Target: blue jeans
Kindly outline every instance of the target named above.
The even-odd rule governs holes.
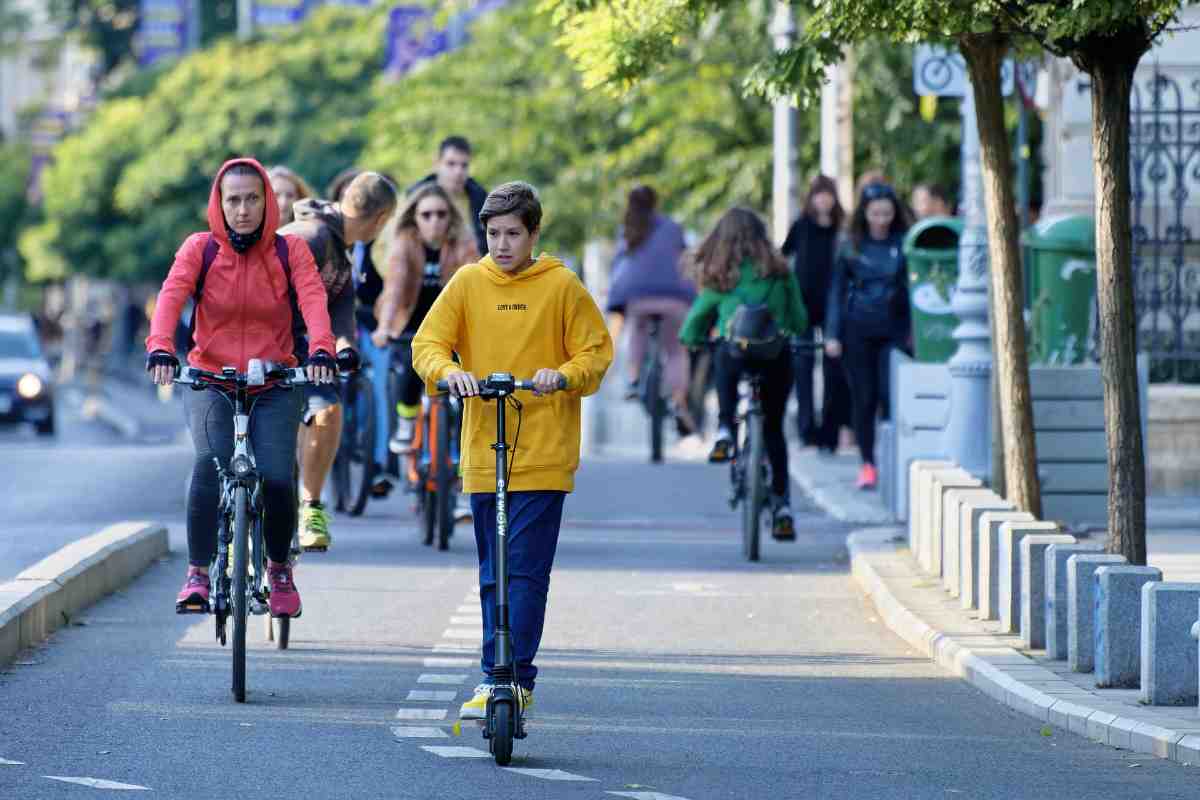
[[[390,433],[390,423],[394,410],[389,407],[388,386],[391,351],[389,347],[377,348],[370,338],[370,333],[365,327],[359,326],[359,348],[364,360],[373,367],[373,375],[372,380],[375,410],[375,434],[374,455],[375,463],[384,468],[388,462],[388,440]]]
[[[517,680],[522,687],[533,690],[537,671],[533,663],[542,637],[552,564],[555,556],[566,493],[559,491],[511,492],[508,496],[508,521],[509,622],[511,628]],[[482,671],[490,683],[495,662],[496,600],[496,580],[495,573],[496,505],[495,494],[471,494],[471,501],[480,567],[479,576],[483,624]]]

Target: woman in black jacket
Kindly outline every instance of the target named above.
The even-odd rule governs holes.
[[[845,213],[838,199],[836,183],[826,175],[817,175],[812,180],[799,217],[790,229],[782,249],[783,254],[791,259],[810,318],[810,325],[823,328],[825,338],[830,338],[826,323],[826,308],[833,272],[839,232],[843,225]],[[824,451],[833,452],[837,448],[841,426],[851,424],[850,393],[841,359],[826,355],[822,360],[823,396],[819,427],[813,403],[815,354],[812,349],[813,335],[811,326],[795,353],[795,385],[798,404],[797,425],[800,438],[804,445],[815,445]]]
[[[907,214],[892,187],[881,182],[865,186],[850,222],[847,238],[839,248],[826,314],[826,354],[835,357],[843,356],[853,399],[853,421],[863,463],[856,483],[859,489],[875,489],[878,480],[874,449],[876,414],[887,418],[889,413],[889,364],[891,351],[895,346],[905,347],[909,339],[911,326],[906,264],[901,243],[909,226]]]

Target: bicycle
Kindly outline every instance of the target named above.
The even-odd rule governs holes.
[[[200,606],[176,605],[179,613],[212,613],[215,617],[216,638],[223,647],[227,645],[227,621],[233,616],[232,691],[237,702],[246,702],[246,631],[249,614],[269,614],[269,585],[267,581],[267,559],[263,531],[264,508],[262,479],[257,471],[249,435],[251,406],[249,399],[249,388],[265,386],[270,379],[286,390],[309,382],[304,368],[284,368],[252,358],[244,374],[229,366],[217,374],[192,367],[181,367],[173,383],[190,386],[194,391],[217,390],[230,401],[234,414],[234,449],[227,469],[214,457],[220,485],[218,547],[209,574],[215,578],[211,601]],[[290,617],[286,623],[281,620],[278,640],[285,649],[290,627]]]
[[[762,377],[760,373],[750,372],[744,377],[749,385],[748,402],[745,412],[738,417],[739,424],[744,432],[743,443],[736,451],[730,463],[732,490],[730,500],[731,509],[742,505],[741,524],[743,555],[748,561],[755,562],[759,560],[762,513],[769,505],[770,466],[766,458],[763,436],[763,413],[760,396]]]
[[[338,449],[331,472],[331,486],[336,510],[354,516],[361,516],[367,504],[378,465],[374,463],[375,406],[370,365],[365,363],[357,373],[341,376],[341,392],[343,411],[343,427]]]
[[[660,335],[663,315],[653,314],[647,317],[649,329],[646,351],[639,375],[638,388],[638,398],[650,419],[651,463],[661,463],[663,459],[663,430],[668,410],[666,398],[662,394],[663,370]]]
[[[517,435],[511,448],[515,451],[520,431],[521,404],[514,396],[516,391],[534,391],[532,380],[517,380],[509,373],[494,373],[479,382],[481,400],[496,400],[496,440],[492,447],[496,454],[495,468],[496,482],[496,598],[495,665],[492,672],[493,688],[487,703],[482,733],[497,764],[505,767],[511,762],[514,739],[526,739],[523,709],[519,702],[520,692],[516,681],[515,658],[509,621],[508,584],[508,525],[507,506],[510,463],[508,457],[509,447],[506,436],[506,406],[511,403],[518,414]],[[449,387],[446,381],[439,381],[436,389],[445,393]],[[565,378],[559,382],[559,390],[566,388]]]

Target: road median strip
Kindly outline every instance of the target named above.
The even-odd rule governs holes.
[[[168,552],[167,529],[162,524],[148,522],[126,522],[110,526],[93,535],[67,545],[0,586],[0,664],[10,663],[20,651],[41,642],[54,631],[68,624],[80,611],[108,594],[125,586],[149,566]]]
[[[884,623],[914,649],[1008,707],[1037,720],[1103,744],[1169,759],[1188,765],[1200,764],[1200,721],[1194,709],[1144,708],[1112,690],[1093,690],[1070,679],[1052,662],[1032,657],[1018,650],[1019,637],[1002,633],[995,623],[986,623],[968,614],[938,588],[931,588],[906,549],[903,529],[894,527],[855,531],[847,538],[853,576],[875,604]]]

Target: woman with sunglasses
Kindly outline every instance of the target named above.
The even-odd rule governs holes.
[[[417,186],[395,224],[388,254],[384,288],[376,304],[377,327],[372,338],[377,347],[384,347],[389,340],[405,334],[415,334],[440,292],[460,266],[478,261],[479,255],[473,234],[447,192],[434,182]],[[399,388],[399,421],[390,447],[397,452],[406,452],[412,445],[423,385],[412,368],[410,346],[402,346],[397,354],[406,367]]]
[[[839,248],[827,308],[825,353],[834,358],[843,357],[853,403],[853,425],[863,463],[857,481],[858,489],[875,489],[878,480],[874,449],[876,415],[889,416],[889,359],[893,347],[905,347],[911,333],[907,270],[901,242],[909,226],[907,213],[892,187],[884,183],[869,183],[862,189],[859,203],[850,220],[848,234]]]

